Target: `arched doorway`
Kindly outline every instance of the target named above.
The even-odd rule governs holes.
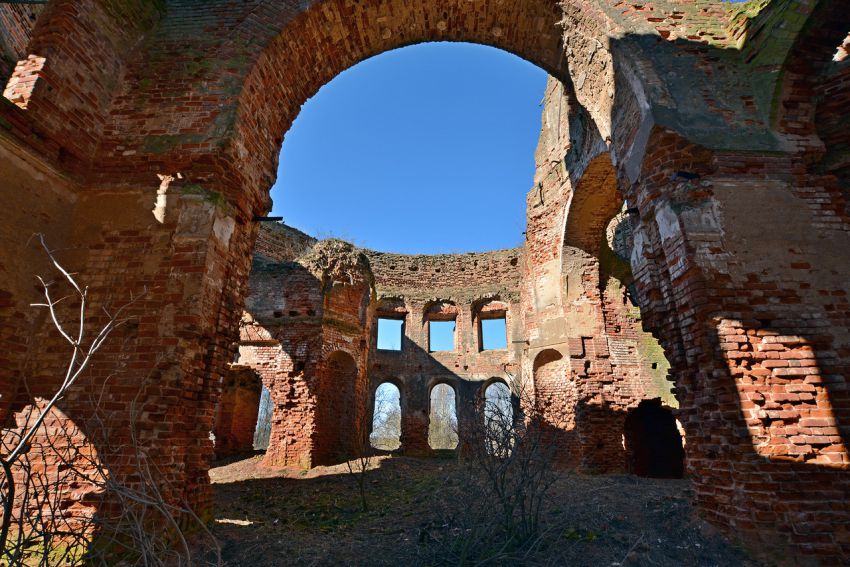
[[[624,439],[627,461],[627,469],[630,473],[640,476],[656,478],[682,478],[684,470],[684,452],[682,438],[677,427],[675,418],[670,410],[662,406],[660,399],[642,401],[637,408],[631,411],[626,418],[624,429]]]
[[[329,355],[319,369],[316,388],[315,429],[313,439],[316,464],[332,464],[346,460],[357,434],[356,427],[357,402],[356,398],[358,371],[354,358],[348,352],[336,351]]]

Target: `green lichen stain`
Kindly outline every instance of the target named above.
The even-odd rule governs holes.
[[[143,146],[144,151],[153,154],[162,154],[167,152],[179,145],[184,144],[192,144],[199,143],[203,140],[202,136],[195,134],[190,135],[188,134],[179,135],[171,135],[149,136],[144,139]]]
[[[182,195],[197,195],[202,197],[206,202],[210,203],[216,208],[230,215],[232,207],[222,193],[207,189],[200,185],[196,184],[187,184],[179,187],[178,190]]]

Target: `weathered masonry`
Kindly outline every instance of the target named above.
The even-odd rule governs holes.
[[[629,302],[621,280],[629,278],[623,259],[611,250],[605,266],[619,269],[618,276],[608,275],[607,301],[596,300],[599,267],[588,265],[558,333],[547,332],[533,342],[525,338],[523,281],[524,249],[480,253],[414,256],[360,250],[338,240],[318,241],[285,226],[265,226],[260,232],[241,328],[239,359],[224,383],[237,384],[247,368],[259,375],[271,393],[273,409],[271,438],[264,462],[274,466],[306,466],[338,462],[347,443],[341,432],[355,435],[363,415],[371,416],[376,390],[387,382],[399,388],[401,404],[401,451],[415,455],[431,455],[428,437],[431,393],[438,384],[446,384],[454,391],[461,451],[467,441],[476,402],[492,383],[503,383],[522,396],[515,403],[536,403],[556,413],[552,424],[561,430],[551,441],[559,443],[559,461],[565,466],[592,471],[621,472],[631,467],[623,442],[626,416],[642,401],[657,399],[675,403],[667,377],[668,365],[655,338],[640,330],[639,310]],[[381,348],[376,328],[384,321],[398,321],[398,349]],[[430,326],[447,321],[454,329],[452,343],[437,350],[431,342]],[[488,348],[489,322],[499,323],[498,348]],[[216,452],[229,451],[234,432],[217,439]],[[256,383],[242,380],[241,394],[230,397],[249,398]],[[230,424],[231,405],[221,402],[220,419]],[[611,237],[627,221],[621,215],[611,222]],[[242,417],[253,426],[255,408]]]
[[[604,468],[614,417],[631,436],[641,423],[625,418],[653,382],[651,332],[669,362],[698,506],[704,518],[759,551],[826,565],[846,563],[850,552],[850,484],[847,442],[850,424],[850,275],[848,222],[850,62],[847,54],[850,14],[841,0],[756,0],[734,5],[712,0],[369,0],[51,1],[42,7],[0,6],[4,83],[0,123],[0,419],[10,432],[34,398],[52,392],[65,361],[60,340],[30,303],[38,300],[31,276],[48,271],[29,235],[40,231],[59,250],[61,261],[89,285],[93,312],[146,292],[76,393],[63,400],[55,422],[77,424],[78,443],[104,443],[85,430],[93,392],[104,389],[111,412],[105,435],[119,453],[129,431],[122,409],[144,404],[140,441],[157,460],[173,495],[203,510],[211,504],[207,473],[214,449],[210,436],[218,406],[238,407],[226,381],[236,354],[258,224],[253,219],[266,213],[281,140],[303,102],[344,69],[382,51],[424,41],[467,41],[499,47],[535,63],[550,73],[534,187],[528,193],[528,234],[514,270],[495,271],[483,294],[467,287],[458,272],[472,257],[456,261],[390,257],[327,241],[294,251],[288,268],[257,262],[257,276],[286,279],[297,305],[322,307],[314,313],[283,309],[274,336],[262,334],[274,310],[241,327],[259,358],[298,333],[294,352],[264,364],[291,373],[290,389],[305,388],[296,376],[316,376],[299,432],[295,415],[274,423],[269,458],[309,464],[331,458],[318,440],[345,436],[345,420],[366,411],[373,380],[395,377],[403,388],[454,374],[467,385],[512,373],[576,410],[575,429],[563,441],[582,466]],[[442,368],[419,371],[426,321],[457,317],[457,351],[427,356]],[[502,354],[475,352],[476,316],[506,312],[512,341]],[[405,316],[407,349],[398,357],[371,351],[376,315]],[[409,394],[404,442],[412,451],[421,446],[422,394]],[[429,298],[409,290],[411,265],[429,273]],[[362,403],[339,408],[338,383]],[[495,265],[514,257],[495,253],[479,259]],[[113,475],[128,475],[116,457]],[[441,261],[450,277],[434,277]]]

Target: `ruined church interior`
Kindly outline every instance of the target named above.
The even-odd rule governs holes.
[[[0,3],[0,209],[0,514],[0,565],[799,565],[850,566],[850,12],[843,0],[50,0]],[[526,224],[516,247],[449,253],[399,253],[309,233],[271,214],[283,139],[307,102],[340,74],[384,53],[433,42],[469,43],[508,52],[545,73],[530,183],[517,189]]]

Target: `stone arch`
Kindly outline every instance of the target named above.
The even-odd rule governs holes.
[[[472,4],[459,0],[447,2],[403,2],[392,0],[371,1],[354,4],[340,0],[324,0],[280,26],[286,33],[270,42],[245,79],[240,99],[230,151],[241,161],[251,161],[249,170],[259,175],[250,182],[264,192],[272,183],[282,138],[304,102],[340,72],[367,58],[398,47],[430,41],[464,41],[496,47],[515,54],[568,81],[566,63],[561,54],[561,34],[556,25],[563,17],[558,4],[547,0],[523,0],[507,4],[489,1]],[[354,26],[355,22],[369,23]]]
[[[628,413],[625,420],[623,434],[627,471],[635,475],[656,478],[681,478],[684,473],[684,455],[683,441],[677,425],[677,422],[670,409],[663,407],[660,399],[641,401],[639,405]]]
[[[790,3],[797,12],[809,13],[805,20],[797,20],[794,25],[798,26],[797,33],[781,66],[781,78],[777,81],[771,108],[771,118],[774,125],[786,134],[800,138],[809,151],[822,152],[822,143],[815,138],[805,139],[814,135],[816,103],[816,94],[824,72],[833,61],[837,51],[850,32],[850,16],[842,2],[822,1],[814,4],[805,5],[799,2]]]
[[[601,301],[608,273],[616,267],[618,273],[627,272],[628,268],[623,261],[615,262],[616,258],[608,254],[602,259],[603,252],[609,252],[604,236],[607,225],[622,207],[623,199],[617,188],[617,175],[608,153],[603,153],[590,161],[568,202],[565,217],[561,262],[566,291],[566,303],[582,299]]]
[[[314,454],[315,464],[324,465],[344,461],[355,440],[358,407],[357,392],[357,384],[359,373],[357,363],[352,355],[344,351],[334,351],[327,356],[321,364],[317,373],[317,382],[315,390],[315,428],[313,434]]]

